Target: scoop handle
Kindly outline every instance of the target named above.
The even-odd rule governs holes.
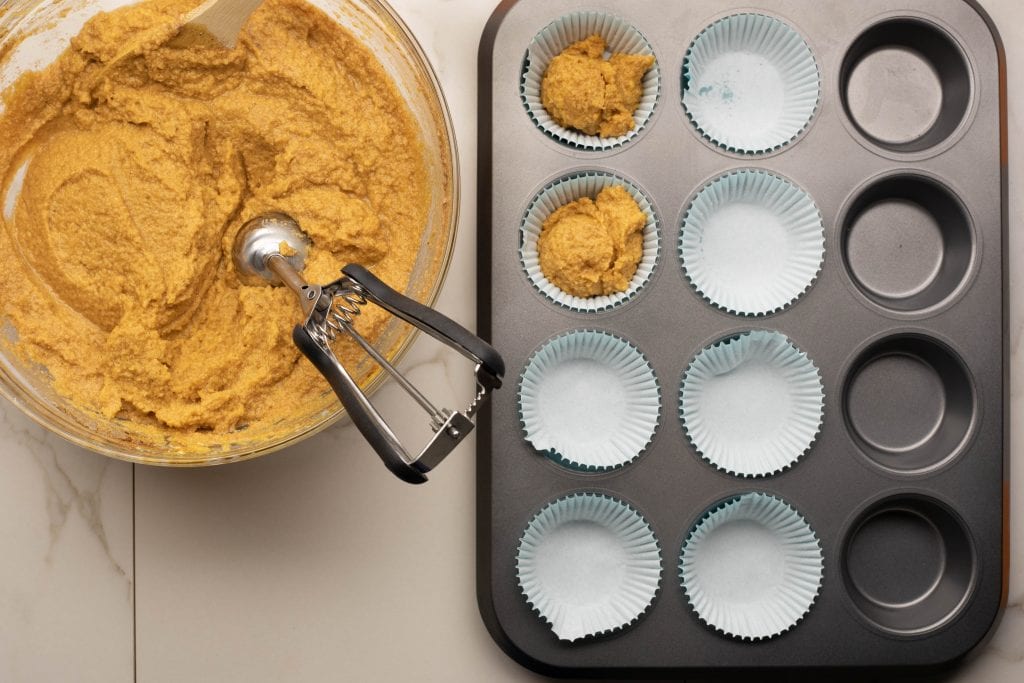
[[[334,355],[318,343],[303,326],[299,325],[293,329],[293,340],[296,346],[327,380],[361,434],[373,448],[388,469],[402,480],[411,484],[421,484],[427,482],[427,476],[410,464],[411,459],[389,426]]]
[[[360,285],[369,299],[394,315],[429,334],[439,341],[458,351],[463,355],[478,364],[477,381],[487,389],[499,389],[506,369],[502,356],[490,345],[448,317],[400,293],[386,284],[361,265],[349,264],[342,269],[343,274]]]

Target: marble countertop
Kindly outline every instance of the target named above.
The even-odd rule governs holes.
[[[0,406],[0,681],[286,681],[353,680],[522,681],[539,679],[508,659],[489,638],[475,603],[475,467],[471,443],[449,459],[427,487],[411,488],[388,474],[351,426],[338,426],[283,453],[246,464],[206,470],[159,470],[108,460],[68,444],[34,425],[8,402]],[[390,0],[418,36],[439,73],[451,106],[460,143],[463,224],[439,309],[472,328],[475,308],[476,64],[478,41],[494,4],[478,0]],[[1014,505],[1009,605],[1001,625],[980,656],[950,675],[950,681],[1009,683],[1024,679],[1024,505]],[[1011,227],[1022,224],[1024,184],[1024,92],[1015,87],[1015,77],[1024,72],[1024,6],[1016,0],[982,0],[1003,33],[1010,73]],[[1024,467],[1024,402],[1016,400],[1024,386],[1021,343],[1024,332],[1024,240],[1011,232],[1013,462]],[[402,366],[416,383],[431,386],[445,406],[466,403],[472,392],[467,369],[422,339]],[[389,385],[378,396],[386,405],[399,405],[398,389]],[[1024,477],[1017,476],[1011,488],[1016,501],[1024,500]]]

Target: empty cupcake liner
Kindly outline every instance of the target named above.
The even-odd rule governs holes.
[[[578,149],[590,151],[604,151],[621,147],[638,136],[652,117],[660,95],[661,83],[660,67],[656,61],[643,80],[643,95],[634,116],[635,128],[623,136],[612,138],[602,138],[564,127],[556,123],[547,112],[541,100],[541,85],[543,77],[552,59],[574,43],[598,33],[606,40],[608,53],[654,55],[653,48],[644,36],[629,23],[618,17],[603,12],[586,11],[565,15],[545,27],[534,39],[527,50],[520,85],[520,96],[529,116],[544,133],[564,144]]]
[[[655,373],[643,353],[627,341],[605,332],[585,330],[566,334],[549,341],[533,355],[522,375],[519,387],[519,412],[526,439],[534,448],[566,467],[582,471],[605,471],[625,466],[636,460],[648,447],[658,427],[661,404],[660,388]]]
[[[824,390],[819,370],[811,360],[782,334],[775,332],[755,331],[723,341],[702,351],[687,369],[681,387],[680,413],[684,429],[697,452],[713,466],[732,475],[746,477],[763,477],[776,474],[792,466],[811,448],[820,430],[824,413]]]
[[[750,169],[727,173],[708,184],[693,201],[684,217],[679,250],[685,274],[696,290],[713,305],[734,314],[753,316],[775,313],[793,304],[809,290],[816,280],[824,262],[825,238],[823,217],[813,199],[804,191],[787,180],[766,171]]]
[[[699,521],[683,544],[680,562],[680,578],[689,603],[701,621],[726,636],[751,641],[773,638],[793,628],[805,617],[817,599],[823,578],[823,554],[818,538],[803,517],[785,502],[767,494],[748,493],[722,504]]]
[[[519,585],[528,603],[549,625],[559,640],[571,642],[624,629],[636,622],[651,606],[659,588],[662,570],[660,546],[651,528],[642,515],[625,503],[604,495],[584,493],[564,497],[548,505],[532,519],[520,540],[516,562]]]
[[[689,48],[683,65],[683,104],[690,119],[703,136],[715,144],[730,151],[753,154],[773,151],[794,141],[810,124],[819,106],[821,85],[819,69],[810,47],[792,27],[778,19],[758,14],[736,14],[718,21],[703,31]]]
[[[559,306],[581,313],[602,313],[623,305],[637,297],[650,281],[658,264],[661,246],[659,222],[650,200],[635,184],[614,174],[594,171],[567,176],[545,187],[531,203],[521,225],[520,244],[521,264],[534,287],[549,300]],[[545,221],[560,208],[585,197],[593,199],[605,189],[616,185],[625,188],[648,218],[643,230],[643,255],[628,289],[622,293],[587,298],[575,296],[562,290],[548,280],[541,267],[538,250],[538,243]]]

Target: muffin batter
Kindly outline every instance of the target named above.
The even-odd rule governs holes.
[[[627,134],[635,128],[634,116],[643,94],[642,82],[647,71],[653,67],[656,59],[651,55],[613,54],[609,61],[603,58],[607,43],[601,36],[595,34],[570,46],[552,60],[546,71],[541,84],[541,98],[544,107],[559,125],[604,138],[618,137]]]
[[[584,298],[621,293],[627,291],[643,256],[643,231],[647,218],[633,197],[622,186],[613,186],[603,190],[595,200],[583,198],[558,209],[544,222],[538,244],[538,254],[542,272],[551,283],[568,294]]]
[[[430,208],[423,151],[412,116],[384,69],[369,50],[320,11],[300,0],[267,0],[246,25],[234,50],[199,41],[183,48],[168,46],[169,26],[198,0],[152,0],[92,18],[66,51],[42,72],[26,74],[5,91],[0,126],[4,205],[0,245],[8,256],[0,275],[8,342],[22,358],[46,367],[56,391],[79,406],[171,434],[175,444],[223,443],[227,431],[276,425],[287,431],[297,403],[322,398],[327,385],[293,346],[289,333],[302,316],[293,294],[283,287],[242,286],[234,270],[230,252],[236,233],[248,219],[273,209],[295,217],[313,241],[304,276],[316,283],[333,281],[344,264],[358,261],[400,291],[408,284]],[[358,327],[371,341],[378,337],[388,315],[369,306]],[[337,354],[352,369],[363,356],[355,347],[339,346]],[[112,63],[129,46],[131,54]]]

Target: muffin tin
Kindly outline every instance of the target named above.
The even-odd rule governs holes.
[[[723,1],[507,0],[498,7],[485,32],[480,54],[479,325],[519,379],[482,408],[478,452],[478,599],[492,637],[519,663],[548,674],[632,676],[836,667],[930,669],[956,662],[985,640],[1005,604],[1007,433],[1005,66],[999,37],[979,6],[966,0],[865,0],[855,3],[820,3],[813,0],[760,0],[752,5]],[[816,271],[801,258],[805,288],[792,302],[737,312],[697,289],[683,262],[700,241],[683,244],[687,218],[695,200],[717,180],[746,170],[773,176],[813,202],[824,229],[824,257]],[[791,128],[788,142],[742,152],[698,128],[686,102],[687,87],[700,80],[689,68],[692,44],[714,27],[743,14],[812,54],[819,76],[818,98],[808,123]],[[559,187],[579,188],[581,178],[616,179],[649,203],[649,235],[658,237],[652,270],[629,296],[605,306],[567,306],[544,290],[523,253],[527,226],[537,227],[536,202]],[[634,133],[609,145],[583,144],[545,129],[523,91],[541,69],[530,61],[538,38],[550,54],[552,35],[568,40],[572,27],[606,26],[654,51],[658,72]],[[699,452],[686,417],[684,379],[692,369],[726,378],[714,401],[691,395],[728,432],[741,458],[777,419],[758,414],[728,365],[711,363],[712,349],[742,349],[749,339],[781,339],[778,347],[806,366],[799,395],[783,392],[779,401],[803,400],[800,437],[780,466],[723,468]],[[556,440],[531,441],[532,428],[553,410],[578,423],[557,433],[572,436],[601,411],[557,404],[559,392],[601,401],[564,374],[584,356],[552,353],[575,339],[613,340],[629,352],[651,388],[641,398],[646,429],[622,456],[597,465]],[[628,574],[603,531],[562,529],[549,539],[540,534],[555,509],[588,510],[578,501],[605,501],[595,508],[629,510],[655,538],[660,567],[648,537],[642,577]],[[654,601],[590,630],[573,616],[614,585],[645,585],[657,573]],[[540,546],[558,571],[553,585],[541,585],[550,571],[521,575],[521,562]],[[558,635],[536,595],[558,585],[559,622],[575,624]],[[758,394],[772,395],[756,367],[749,372]],[[552,358],[564,360],[552,378],[544,374]],[[823,406],[812,401],[817,381],[824,392]],[[529,403],[543,385],[546,404]],[[600,373],[578,375],[602,387]],[[599,426],[615,435],[608,417]]]

